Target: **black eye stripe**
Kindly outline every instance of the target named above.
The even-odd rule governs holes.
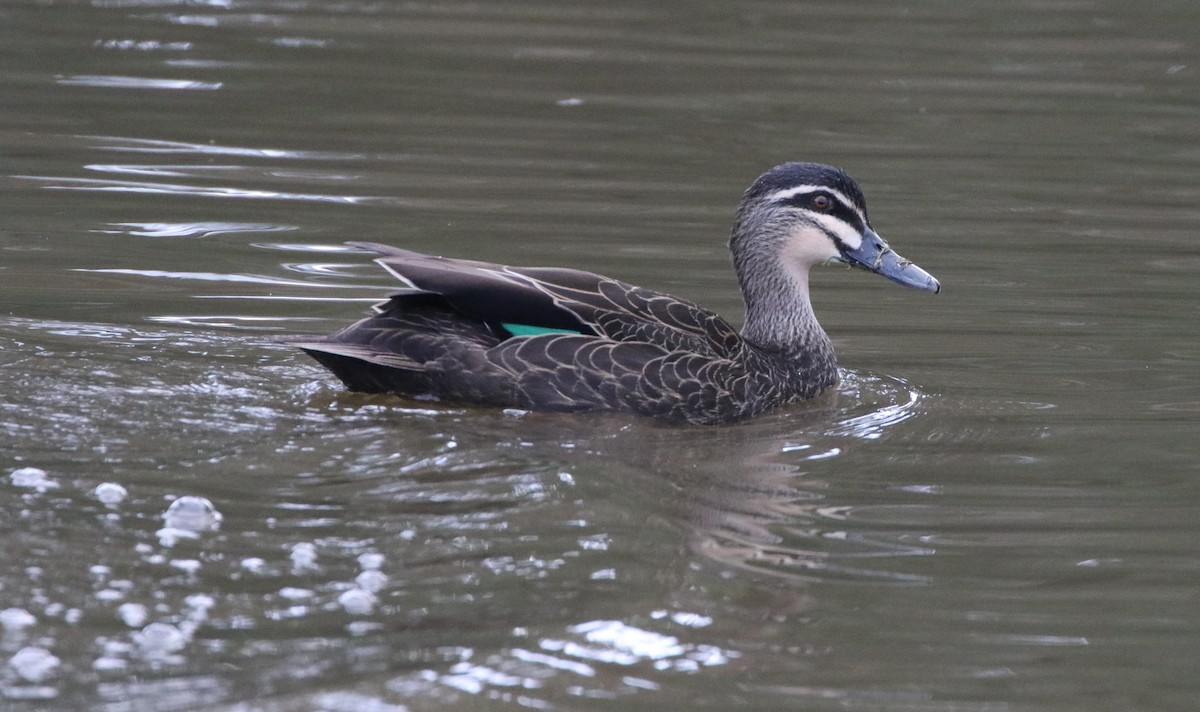
[[[845,204],[834,195],[826,191],[816,190],[792,195],[778,203],[781,205],[809,210],[813,210],[812,201],[815,196],[822,195],[831,200],[832,208],[822,213],[837,217],[861,232],[866,228],[856,211]]]

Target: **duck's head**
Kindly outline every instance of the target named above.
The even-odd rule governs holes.
[[[771,259],[806,277],[809,267],[820,264],[838,262],[879,274],[903,285],[937,293],[941,286],[936,278],[896,253],[870,226],[864,197],[856,182],[841,169],[822,164],[793,162],[775,167],[760,176],[743,196],[730,245],[740,275],[749,258],[753,260]]]

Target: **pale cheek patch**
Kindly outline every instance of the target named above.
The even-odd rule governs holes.
[[[837,247],[829,237],[819,229],[806,225],[801,225],[791,233],[781,252],[781,256],[786,264],[800,265],[806,268],[841,258],[841,254]]]

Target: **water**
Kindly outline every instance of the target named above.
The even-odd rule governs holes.
[[[1200,399],[1197,346],[1200,95],[1193,2],[1034,3],[479,4],[113,1],[5,3],[0,9],[0,375],[0,696],[6,709],[411,710],[474,709],[1193,710],[1196,698]],[[738,193],[767,166],[797,158],[842,164],[863,184],[877,230],[944,283],[937,298],[834,268],[814,274],[815,307],[838,348],[846,378],[835,394],[734,427],[682,429],[628,417],[506,413],[349,394],[277,336],[326,332],[355,318],[393,283],[343,240],[375,240],[438,253],[523,264],[578,266],[683,295],[739,319],[740,305],[723,245]]]

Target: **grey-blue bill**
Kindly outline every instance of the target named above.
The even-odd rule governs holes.
[[[851,266],[861,268],[881,275],[902,285],[936,293],[940,292],[940,282],[927,272],[912,262],[905,259],[891,249],[885,240],[868,227],[859,248],[842,250],[842,260]]]

